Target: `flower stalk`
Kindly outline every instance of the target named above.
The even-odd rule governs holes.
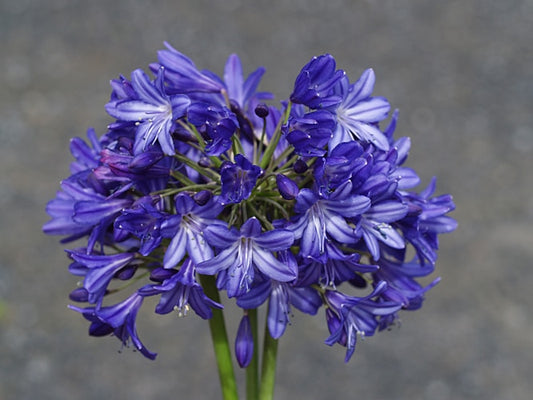
[[[215,354],[221,387],[224,400],[238,400],[238,394],[230,348],[222,309],[214,309],[212,318],[208,320]],[[220,303],[220,297],[213,276],[200,275],[200,280],[206,295],[215,301]]]

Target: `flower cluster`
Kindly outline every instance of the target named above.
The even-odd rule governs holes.
[[[239,57],[230,55],[222,78],[209,71],[200,71],[190,59],[168,45],[158,53],[158,62],[150,65],[153,80],[143,69],[111,81],[112,92],[105,110],[114,120],[100,138],[92,129],[87,132],[88,141],[72,138],[70,149],[74,158],[70,174],[46,209],[52,219],[42,227],[47,234],[66,236],[63,242],[85,239],[84,246],[68,250],[71,273],[80,277],[80,286],[69,295],[71,300],[86,306],[70,306],[90,321],[89,335],[100,336],[114,334],[126,346],[131,344],[148,358],[156,358],[138,338],[136,317],[146,297],[157,297],[156,314],[186,314],[190,309],[206,320],[223,304],[207,296],[202,278],[212,276],[218,290],[226,292],[244,312],[236,337],[236,358],[241,366],[247,366],[253,351],[248,312],[268,303],[267,324],[271,338],[280,339],[289,323],[293,308],[314,316],[323,305],[329,336],[324,342],[346,347],[346,362],[352,357],[358,336],[369,336],[396,323],[399,311],[420,308],[426,291],[437,283],[438,278],[424,288],[416,279],[432,273],[437,258],[438,234],[453,231],[457,223],[446,215],[455,208],[450,195],[434,196],[435,180],[419,193],[412,190],[421,181],[414,170],[404,166],[410,147],[410,138],[393,138],[398,116],[383,97],[371,96],[376,76],[369,68],[353,84],[328,53],[314,58],[299,72],[289,99],[272,106],[272,94],[256,91],[265,69],[259,68],[244,78]],[[379,125],[389,118],[386,128]]]

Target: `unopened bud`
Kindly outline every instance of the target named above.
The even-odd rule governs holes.
[[[299,189],[297,185],[294,181],[282,174],[278,174],[276,177],[276,182],[280,193],[283,198],[287,200],[291,200],[295,198],[299,193]]]
[[[269,109],[267,105],[262,103],[257,105],[254,111],[256,115],[260,118],[266,118],[269,114]]]
[[[213,195],[211,191],[206,190],[202,190],[197,193],[193,196],[193,200],[199,205],[202,206],[204,205],[211,199]]]
[[[293,168],[296,173],[301,174],[306,172],[308,168],[308,166],[302,159],[298,159],[294,164]]]

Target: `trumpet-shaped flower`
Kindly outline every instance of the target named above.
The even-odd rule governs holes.
[[[209,244],[219,249],[219,253],[214,257],[198,264],[197,271],[202,274],[211,275],[218,274],[218,287],[226,289],[229,297],[239,296],[247,292],[250,288],[257,270],[269,278],[284,282],[294,280],[297,276],[297,269],[293,265],[280,261],[274,256],[273,252],[285,250],[291,246],[294,241],[293,233],[284,229],[277,229],[261,233],[261,226],[257,218],[253,217],[243,224],[240,231],[234,228],[230,230],[223,225],[211,225],[207,227],[204,234]]]

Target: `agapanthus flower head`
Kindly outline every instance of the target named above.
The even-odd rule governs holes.
[[[125,346],[130,345],[152,360],[156,355],[145,348],[136,332],[136,319],[146,297],[155,298],[155,313],[186,315],[191,308],[200,318],[209,319],[223,310],[217,292],[224,292],[243,311],[235,342],[235,355],[240,366],[248,366],[254,354],[255,309],[266,307],[267,339],[278,340],[296,318],[294,309],[312,316],[324,305],[329,346],[336,343],[346,347],[346,360],[351,359],[358,336],[369,336],[393,324],[402,310],[419,310],[427,293],[440,279],[421,285],[417,279],[435,271],[439,235],[453,231],[457,224],[448,214],[456,208],[450,195],[435,195],[435,178],[420,193],[415,190],[421,179],[406,163],[412,141],[406,137],[395,138],[399,112],[393,111],[388,123],[390,104],[384,97],[373,96],[375,73],[368,68],[353,84],[330,53],[314,57],[300,70],[288,99],[275,104],[265,102],[274,96],[258,90],[265,69],[261,66],[246,76],[239,56],[229,55],[221,75],[197,68],[192,60],[169,45],[150,66],[152,76],[140,69],[111,81],[111,94],[105,110],[114,119],[101,136],[89,128],[86,141],[76,136],[69,145],[74,159],[70,166],[71,175],[61,182],[59,191],[46,209],[51,218],[43,227],[44,233],[64,236],[63,242],[84,241],[79,247],[67,250],[70,261],[69,270],[81,284],[69,294],[71,301],[87,305],[70,307],[90,321],[89,333],[94,336],[115,335]]]

